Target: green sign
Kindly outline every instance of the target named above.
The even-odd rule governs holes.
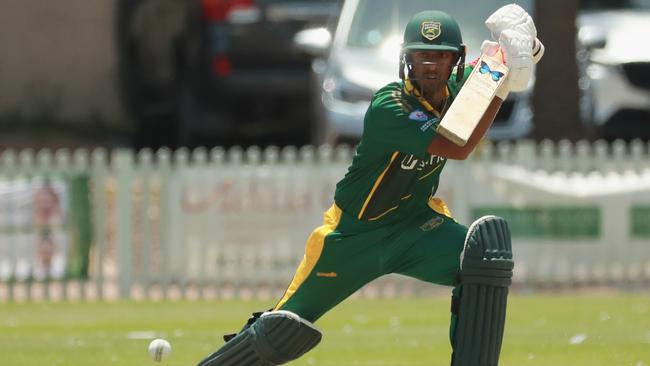
[[[601,218],[600,208],[594,206],[576,207],[555,206],[553,207],[527,207],[523,208],[503,207],[480,207],[472,209],[472,215],[475,219],[487,215],[495,215],[504,218],[508,223],[513,237],[543,239],[598,239],[601,232],[600,226]]]
[[[650,238],[650,206],[633,206],[630,210],[630,218],[631,216],[630,225],[631,225],[630,232],[632,237],[639,238]]]

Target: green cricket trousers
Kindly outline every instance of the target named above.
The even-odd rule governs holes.
[[[429,207],[411,215],[405,220],[385,225],[368,225],[345,213],[335,204],[325,213],[323,225],[315,229],[308,239],[304,256],[289,287],[274,310],[288,310],[307,320],[314,322],[332,308],[369,282],[386,274],[397,273],[440,285],[454,285],[460,266],[460,256],[468,229],[452,219],[444,202],[433,197],[429,202]]]

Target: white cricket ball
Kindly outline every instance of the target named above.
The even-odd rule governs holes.
[[[160,362],[169,356],[171,352],[171,346],[169,342],[163,339],[155,339],[149,344],[148,351],[151,358],[156,362]]]

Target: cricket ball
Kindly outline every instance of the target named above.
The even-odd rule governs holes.
[[[151,358],[156,362],[160,362],[169,356],[171,352],[171,346],[169,342],[163,339],[155,339],[149,344],[148,351]]]

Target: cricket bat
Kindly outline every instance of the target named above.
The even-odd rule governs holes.
[[[497,96],[497,92],[504,82],[508,73],[508,67],[502,63],[501,55],[497,53],[494,57],[483,54],[477,64],[442,119],[437,128],[438,133],[459,146],[464,146],[467,142],[493,99]]]

